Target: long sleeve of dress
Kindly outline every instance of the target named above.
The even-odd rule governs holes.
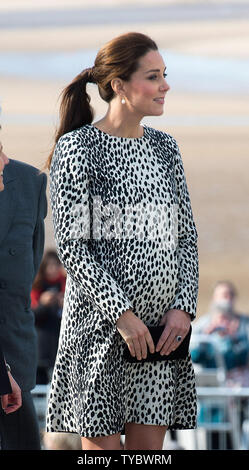
[[[82,291],[100,310],[103,315],[111,322],[115,324],[121,314],[128,309],[132,309],[132,304],[115,280],[98,262],[93,255],[89,241],[90,223],[89,168],[87,154],[91,149],[83,146],[80,137],[71,133],[60,138],[56,146],[52,161],[50,175],[51,179],[50,188],[55,238],[58,254],[68,274],[79,286]]]
[[[193,216],[190,199],[185,176],[183,164],[180,152],[176,143],[176,151],[174,155],[175,188],[178,200],[177,218],[178,222],[177,226],[178,238],[177,248],[178,252],[178,283],[176,295],[169,308],[172,309],[179,309],[189,313],[193,320],[196,315],[196,311],[198,291],[199,272],[198,251],[197,241],[198,237],[196,227]]]

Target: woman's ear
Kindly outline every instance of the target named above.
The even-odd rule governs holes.
[[[124,88],[122,79],[118,78],[114,78],[111,82],[111,85],[113,90],[116,95],[119,95],[122,99],[124,92]]]

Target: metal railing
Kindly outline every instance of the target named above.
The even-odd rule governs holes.
[[[231,448],[235,450],[244,449],[249,436],[246,436],[245,424],[248,420],[249,416],[249,388],[235,387],[237,388],[222,387],[197,387],[198,405],[198,429],[202,429],[206,431],[206,449],[213,449],[212,436],[216,433],[217,437],[218,449],[223,449]],[[198,450],[197,436],[198,430],[196,433],[196,446]]]

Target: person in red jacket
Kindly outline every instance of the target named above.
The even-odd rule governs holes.
[[[41,263],[40,268],[33,284],[31,295],[31,307],[35,316],[35,322],[38,339],[38,358],[37,383],[49,383],[56,356],[60,326],[66,280],[66,276],[55,250],[47,250]]]

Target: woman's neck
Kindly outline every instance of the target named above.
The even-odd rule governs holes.
[[[133,113],[129,112],[126,108],[125,104],[118,103],[112,104],[110,103],[108,110],[106,114],[101,120],[97,121],[94,125],[104,132],[108,133],[108,134],[120,137],[126,137],[137,138],[143,136],[143,128],[140,123],[142,116],[139,117]]]

